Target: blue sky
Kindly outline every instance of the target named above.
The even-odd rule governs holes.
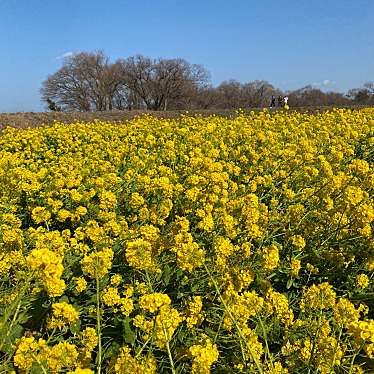
[[[63,54],[72,52],[102,50],[113,60],[138,54],[154,57],[182,57],[192,63],[200,63],[210,71],[213,85],[232,78],[244,82],[259,79],[265,79],[282,89],[296,89],[311,83],[326,90],[344,91],[374,80],[374,0],[184,0],[62,0],[0,0],[0,112],[25,111],[39,111],[43,109],[39,95],[41,82],[61,66]]]

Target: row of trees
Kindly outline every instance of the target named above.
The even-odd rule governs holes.
[[[348,95],[348,96],[358,103],[365,105],[374,105],[374,82],[366,82],[363,87],[349,90]]]
[[[209,86],[209,74],[202,66],[191,64],[182,59],[152,59],[141,55],[118,60],[114,63],[110,63],[108,58],[101,52],[96,53],[80,53],[65,59],[62,67],[55,73],[51,75],[43,82],[41,92],[43,101],[47,102],[50,108],[66,110],[93,111],[136,109],[163,110],[190,107],[192,99]]]
[[[88,53],[84,52],[69,57],[64,60],[62,67],[43,82],[41,90],[42,99],[48,106],[50,110],[83,111],[127,110],[136,109],[161,110],[196,109],[227,109],[241,107],[259,107],[268,106],[271,95],[277,96],[286,94],[266,81],[255,81],[244,84],[233,80],[223,82],[217,87],[213,87],[210,82],[210,74],[203,66],[190,63],[182,59],[154,59],[140,55],[124,59],[120,59],[112,64],[103,52]],[[347,96],[340,93],[332,92],[325,93],[318,89],[309,86],[302,89],[287,93],[292,106],[325,105],[347,105],[353,102],[365,104],[374,104],[374,83],[368,83],[362,88],[349,91]]]

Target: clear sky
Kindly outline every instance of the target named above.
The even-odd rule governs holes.
[[[63,55],[76,52],[102,50],[114,61],[118,58],[141,54],[152,57],[182,57],[192,63],[203,64],[211,73],[212,81],[215,85],[224,80],[233,79],[245,82],[257,79],[265,79],[281,89],[296,89],[311,83],[326,90],[346,91],[350,88],[359,87],[365,82],[374,80],[374,0],[105,0],[0,0],[0,112],[23,111],[39,111],[44,108],[40,101],[39,90],[42,81],[61,66]]]

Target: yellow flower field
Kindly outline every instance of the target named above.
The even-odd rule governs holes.
[[[351,110],[338,109],[318,114],[289,112],[237,114],[235,118],[182,116],[178,119],[159,119],[143,116],[122,124],[97,122],[54,125],[27,130],[6,129],[0,137],[0,373],[11,373],[232,373],[369,373],[374,371],[374,197],[374,109]]]

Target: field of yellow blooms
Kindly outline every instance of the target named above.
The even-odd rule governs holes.
[[[374,371],[374,196],[374,109],[353,110],[338,109],[318,114],[282,112],[238,113],[235,118],[182,116],[177,119],[159,119],[143,116],[122,124],[97,122],[53,125],[30,130],[6,129],[0,137],[0,373],[129,373],[133,374],[170,373],[267,373],[369,373]]]

